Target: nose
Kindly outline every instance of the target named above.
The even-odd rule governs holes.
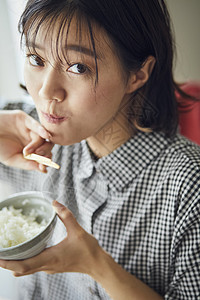
[[[45,70],[47,71],[43,74],[42,83],[41,87],[39,91],[39,95],[42,100],[51,100],[49,101],[55,100],[58,102],[59,102],[63,101],[66,97],[66,91],[63,84],[63,75],[60,71],[53,67],[51,67]]]

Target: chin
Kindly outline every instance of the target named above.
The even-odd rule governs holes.
[[[54,144],[55,144],[63,146],[71,145],[77,143],[81,141],[83,139],[78,140],[76,137],[76,139],[72,138],[66,138],[63,136],[53,134],[50,132],[52,135],[51,139],[49,140]]]
[[[58,136],[54,135],[52,135],[51,139],[50,137],[50,142],[54,143],[52,144],[57,144],[62,146],[67,145],[67,144],[64,139]],[[52,134],[51,131],[50,133]]]

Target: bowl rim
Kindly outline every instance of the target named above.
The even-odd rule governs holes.
[[[42,236],[46,233],[44,232],[47,231],[51,225],[53,226],[56,221],[57,214],[53,208],[52,206],[52,216],[47,224],[43,230],[32,238],[17,245],[6,248],[0,248],[0,254],[4,252],[7,252],[8,254],[13,250],[21,248],[19,247],[24,248],[29,242],[34,243],[34,242],[41,234]],[[0,204],[7,201],[7,200],[21,196],[30,196],[32,195],[38,197],[36,196],[40,196],[44,201],[48,202],[48,200],[45,200],[44,195],[43,197],[43,192],[37,191],[26,191],[28,192],[23,192],[15,193],[0,201]],[[3,207],[0,209],[1,210]],[[42,237],[41,240],[43,239]],[[50,202],[49,203],[50,205]]]

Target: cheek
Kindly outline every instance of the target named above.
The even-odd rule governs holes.
[[[125,88],[121,81],[116,80],[112,80],[108,79],[107,81],[99,84],[99,88],[96,95],[98,105],[104,109],[104,111],[108,110],[108,112],[112,110],[114,115],[117,111],[124,97],[125,93]]]
[[[76,108],[75,118],[74,120],[76,124],[80,131],[84,131],[87,135],[86,138],[95,134],[104,126],[113,119],[113,118],[117,113],[121,104],[124,95],[122,86],[116,85],[111,82],[99,82],[97,86],[95,92],[93,89],[89,94],[87,89],[84,94],[83,91],[80,98],[80,95],[73,101],[72,97],[70,103],[74,104],[73,108]]]
[[[31,81],[32,77],[30,71],[29,73],[29,69],[27,63],[25,63],[24,68],[24,78],[27,89],[29,88],[29,85]]]
[[[28,91],[28,92],[33,99],[35,99],[35,95],[37,94],[38,86],[38,82],[36,81],[40,78],[35,76],[34,77],[34,72],[30,72],[29,68],[27,64],[28,63],[25,63],[24,70],[24,79],[26,87]]]

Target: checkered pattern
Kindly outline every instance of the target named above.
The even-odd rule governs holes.
[[[81,225],[98,239],[100,245],[111,254],[113,258],[129,272],[151,287],[166,299],[177,300],[195,300],[200,299],[200,148],[179,135],[172,139],[166,139],[162,133],[139,133],[108,156],[96,161],[92,156],[85,141],[71,146],[54,146],[54,160],[62,166],[60,170],[49,169],[48,175],[14,169],[0,165],[0,178],[12,182],[16,191],[33,190],[42,191],[51,198],[56,198],[70,208]],[[48,275],[44,273],[39,273],[18,279],[21,286],[20,300],[38,299],[47,300],[67,299],[72,300],[83,300],[110,299],[102,287],[87,275],[75,273]],[[63,224],[59,221],[54,236],[53,243],[60,241],[66,234]]]

